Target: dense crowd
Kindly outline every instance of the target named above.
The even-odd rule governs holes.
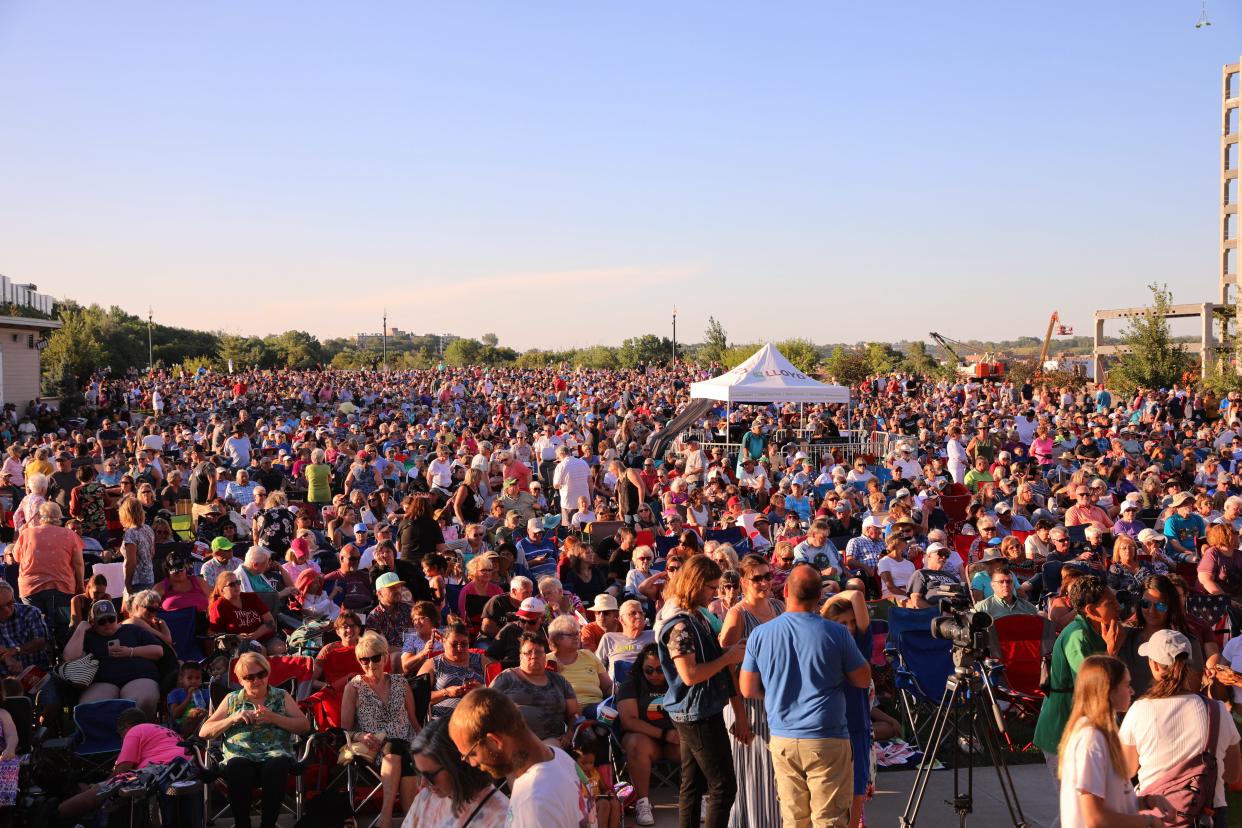
[[[42,406],[0,422],[7,455],[0,469],[11,533],[0,590],[0,670],[8,694],[34,697],[41,722],[64,731],[75,705],[129,699],[115,773],[211,754],[236,824],[247,825],[256,799],[264,828],[274,826],[308,733],[346,733],[345,752],[373,771],[381,824],[554,826],[654,824],[651,787],[679,773],[679,820],[685,826],[864,825],[877,742],[910,733],[872,669],[877,617],[894,607],[935,613],[940,597],[957,594],[995,619],[1017,614],[1047,619],[1046,679],[1034,737],[1061,788],[1063,825],[1162,825],[1172,807],[1166,777],[1217,728],[1214,817],[1224,825],[1225,784],[1241,775],[1233,701],[1242,699],[1242,648],[1231,638],[1242,596],[1242,398],[1175,388],[1119,396],[1101,387],[1061,388],[876,376],[852,389],[851,405],[720,405],[654,457],[648,439],[689,401],[689,384],[708,372],[650,367],[627,371],[443,368],[414,372],[257,372],[98,377],[86,388],[83,420],[64,420]],[[0,709],[0,802],[14,802],[20,788],[14,721]],[[60,803],[61,816],[75,819],[104,807],[117,786],[112,775]],[[887,456],[855,455],[843,434],[899,434]]]

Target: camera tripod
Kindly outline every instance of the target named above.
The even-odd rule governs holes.
[[[917,772],[914,785],[899,823],[902,828],[914,828],[939,749],[951,724],[952,730],[953,754],[953,798],[946,801],[958,815],[960,827],[965,828],[967,816],[973,811],[973,752],[967,750],[966,792],[961,791],[959,773],[959,739],[964,735],[977,734],[996,770],[1001,790],[1015,828],[1028,828],[1001,747],[1000,735],[1004,730],[1003,717],[998,707],[990,685],[982,675],[973,654],[954,649],[955,672],[946,680],[945,692],[932,724],[926,750]]]

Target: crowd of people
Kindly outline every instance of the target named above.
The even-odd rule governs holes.
[[[1063,825],[1162,825],[1175,803],[1167,772],[1215,737],[1213,812],[1223,826],[1226,786],[1241,775],[1233,701],[1242,699],[1242,647],[1230,636],[1242,615],[1242,397],[1175,387],[1120,396],[1102,387],[1062,388],[883,375],[855,386],[850,405],[747,405],[715,409],[654,456],[648,439],[685,405],[700,369],[647,367],[630,371],[445,368],[415,372],[161,373],[91,381],[84,420],[64,421],[41,409],[0,422],[7,451],[0,473],[12,533],[0,595],[0,672],[6,693],[33,695],[42,720],[54,726],[74,704],[130,698],[117,773],[215,745],[235,824],[274,826],[307,733],[336,728],[374,772],[382,826],[556,826],[654,824],[652,788],[676,774],[681,826],[862,826],[874,780],[873,739],[901,733],[872,677],[873,617],[891,607],[923,610],[956,593],[993,617],[1044,616],[1049,629],[1048,682],[1034,737],[1060,789]],[[108,778],[59,805],[66,818],[92,812],[112,793]],[[1,710],[0,797],[13,796],[11,720]],[[274,681],[295,657],[312,656],[314,666],[292,692]],[[891,453],[868,457],[848,435],[897,434]],[[180,612],[195,619],[188,635],[167,620]],[[184,657],[191,638],[205,657]]]

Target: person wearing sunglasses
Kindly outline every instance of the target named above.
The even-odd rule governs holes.
[[[449,719],[432,719],[413,740],[410,747],[416,775],[425,782],[415,799],[402,828],[454,828],[503,828],[507,819],[509,799],[495,784],[488,774],[464,761],[449,736]]]
[[[679,736],[663,706],[663,700],[668,684],[661,667],[657,645],[652,640],[638,652],[633,667],[618,687],[615,697],[622,734],[622,746],[625,751],[630,778],[635,790],[635,822],[642,827],[655,824],[649,797],[652,764],[661,759],[679,764],[681,760]]]
[[[226,571],[218,575],[209,605],[208,618],[208,634],[213,635],[236,634],[241,641],[251,647],[257,647],[272,655],[284,653],[286,649],[284,641],[276,634],[277,625],[266,603],[254,592],[243,592],[239,573]]]
[[[159,594],[152,589],[126,595],[123,606],[128,617],[122,625],[134,625],[146,630],[170,648],[173,648],[173,638],[168,626],[158,615],[162,608]]]
[[[1186,615],[1183,601],[1176,587],[1168,577],[1163,575],[1151,575],[1143,581],[1136,605],[1136,612],[1117,655],[1130,669],[1136,695],[1143,695],[1151,686],[1153,679],[1148,659],[1138,653],[1139,647],[1149,641],[1154,634],[1162,630],[1171,630],[1185,634],[1191,643],[1189,667],[1195,687],[1200,687],[1200,678],[1208,665],[1215,663],[1221,652],[1212,634],[1205,635]]]
[[[386,671],[389,660],[389,643],[379,634],[368,630],[355,646],[355,653],[363,671],[347,683],[342,697],[341,726],[379,756],[382,797],[379,825],[390,826],[398,792],[402,803],[408,811],[416,791],[417,778],[409,746],[410,740],[416,732],[416,718],[412,694],[404,676]]]
[[[153,718],[158,704],[160,675],[156,662],[164,655],[164,645],[148,631],[136,625],[120,625],[117,607],[110,601],[98,601],[92,606],[87,620],[78,625],[64,649],[63,656],[67,663],[88,654],[93,655],[100,663],[92,684],[83,691],[80,701],[85,702],[119,698],[134,699],[139,708]]]
[[[190,607],[205,617],[208,610],[210,595],[210,588],[205,580],[192,573],[189,563],[185,556],[179,553],[172,553],[166,559],[165,567],[166,577],[154,586],[154,591],[160,596],[162,608],[169,612]]]
[[[445,627],[442,635],[443,653],[424,662],[418,675],[431,675],[432,691],[430,696],[431,718],[449,716],[462,697],[475,688],[484,684],[487,667],[491,662],[491,649],[484,655],[470,651],[470,635],[466,625],[450,617],[450,622]]]
[[[289,776],[295,764],[295,736],[309,733],[310,723],[290,694],[269,684],[270,664],[265,656],[253,652],[245,652],[238,657],[234,672],[242,688],[230,693],[201,726],[199,734],[204,740],[223,738],[223,775],[227,783],[231,810],[235,825],[250,825],[250,810],[255,788],[261,791],[261,828],[276,828]]]

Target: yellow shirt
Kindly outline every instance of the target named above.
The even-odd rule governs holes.
[[[27,478],[35,474],[51,475],[54,471],[54,465],[46,460],[33,460],[25,467],[25,473]]]
[[[602,663],[590,650],[581,649],[572,665],[557,665],[557,670],[572,686],[581,706],[597,704],[604,698],[600,685],[599,677],[604,671]],[[549,655],[548,659],[549,663],[555,663],[555,656]]]

